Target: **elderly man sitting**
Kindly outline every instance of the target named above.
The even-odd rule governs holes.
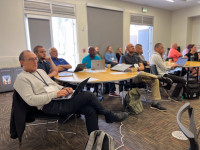
[[[72,88],[68,87],[64,87],[59,85],[55,82],[41,69],[37,69],[37,58],[35,54],[30,51],[26,50],[20,54],[19,58],[20,64],[25,68],[18,76],[14,84],[14,88],[19,94],[26,103],[31,106],[36,106],[40,110],[47,114],[58,114],[62,115],[74,113],[83,114],[85,115],[88,134],[95,130],[99,130],[98,123],[98,115],[104,115],[107,123],[118,122],[125,120],[129,115],[125,112],[115,113],[104,108],[98,100],[96,96],[89,92],[83,92],[69,99],[58,100],[54,100],[55,98],[60,97],[67,96],[73,92]]]

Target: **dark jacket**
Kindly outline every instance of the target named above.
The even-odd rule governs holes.
[[[31,122],[33,122],[35,119],[35,115],[34,115],[38,108],[30,106],[26,103],[25,102],[21,97],[16,91],[14,91],[13,96],[13,100],[11,113],[10,126],[10,137],[14,139],[18,138],[19,140],[19,145],[21,145],[22,138],[23,132],[24,132],[26,123]]]

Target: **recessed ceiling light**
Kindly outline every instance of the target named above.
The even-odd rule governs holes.
[[[165,0],[169,2],[174,2],[174,0]]]

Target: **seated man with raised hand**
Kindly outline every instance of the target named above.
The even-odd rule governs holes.
[[[174,90],[171,95],[171,98],[177,101],[180,101],[181,100],[179,96],[181,91],[185,85],[186,83],[185,79],[182,78],[178,76],[174,75],[172,75],[168,74],[167,70],[171,70],[170,69],[178,66],[179,65],[175,63],[170,65],[171,66],[166,66],[162,57],[162,56],[164,52],[164,48],[162,44],[163,43],[157,43],[154,48],[155,52],[152,55],[150,61],[150,65],[156,65],[157,71],[158,71],[158,75],[170,78],[174,83],[178,83],[177,84]]]
[[[153,99],[153,103],[151,104],[151,108],[160,110],[161,111],[166,111],[166,108],[162,107],[160,103],[157,102],[162,99],[161,98],[159,87],[159,82],[158,77],[149,73],[143,72],[144,69],[144,66],[141,60],[135,53],[134,45],[130,43],[130,44],[127,45],[126,48],[127,53],[121,57],[121,60],[120,60],[122,64],[131,64],[132,66],[132,67],[136,68],[137,71],[143,71],[141,72],[139,72],[138,75],[133,78],[132,79],[133,85],[134,83],[137,84],[143,82],[151,86]]]
[[[42,69],[47,73],[49,77],[53,78],[54,76],[58,74],[58,70],[51,58],[52,57],[47,57],[45,48],[43,46],[37,45],[39,46],[34,47],[33,51],[36,55],[38,57],[38,61],[37,63],[38,69]]]
[[[86,68],[91,68],[91,61],[94,60],[101,60],[101,59],[100,57],[96,55],[96,52],[94,47],[89,47],[88,53],[90,53],[82,59],[82,63],[87,63],[86,66]],[[115,89],[115,84],[113,83],[108,83],[109,85],[109,96],[119,97],[120,95],[115,92],[116,88]],[[95,84],[95,89],[97,93],[98,86],[98,84]],[[97,95],[101,95],[102,94],[98,92],[99,94]]]
[[[49,53],[51,57],[51,58],[56,66],[57,66],[58,70],[58,72],[65,71],[66,71],[71,68],[73,67],[66,61],[66,60],[62,58],[58,58],[58,52],[56,48],[54,47],[53,47],[49,49]]]
[[[121,112],[115,113],[104,108],[93,93],[89,92],[82,92],[70,99],[56,100],[53,99],[56,98],[66,96],[73,92],[72,88],[68,87],[64,87],[59,85],[55,82],[41,69],[37,69],[37,58],[35,54],[28,50],[26,50],[20,53],[19,60],[24,69],[18,76],[14,84],[14,88],[19,94],[26,103],[31,106],[36,106],[40,110],[47,114],[61,115],[65,115],[74,113],[81,114],[85,115],[86,123],[88,134],[95,130],[99,130],[98,123],[98,115],[104,115],[107,123],[118,122],[125,120],[129,115],[125,112]]]

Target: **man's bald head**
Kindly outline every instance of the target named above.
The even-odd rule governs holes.
[[[128,45],[127,43],[126,50],[129,54],[133,54],[135,51],[134,45],[130,43]]]
[[[172,43],[172,47],[175,49],[179,48],[178,47],[177,43]]]

